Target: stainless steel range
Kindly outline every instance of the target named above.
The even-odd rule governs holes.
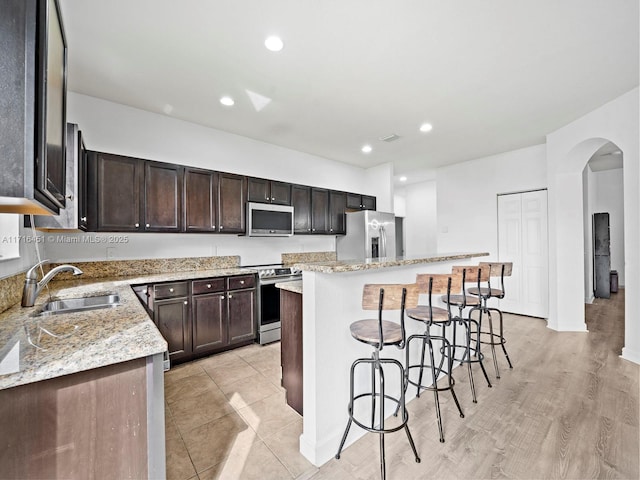
[[[257,291],[258,311],[258,340],[260,344],[264,344],[280,340],[281,336],[280,309],[280,294],[279,289],[275,287],[276,283],[302,279],[302,272],[290,267],[284,267],[280,264],[278,265],[262,265],[255,267],[258,272],[258,287]]]

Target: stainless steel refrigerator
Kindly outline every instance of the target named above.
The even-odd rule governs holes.
[[[389,213],[367,210],[356,212],[346,213],[346,235],[337,237],[336,243],[337,255],[338,260],[377,258],[396,258],[396,252],[395,217],[393,213]]]
[[[595,213],[593,216],[594,262],[594,296],[600,298],[610,298],[610,272],[611,268],[610,255],[610,238],[609,213]]]

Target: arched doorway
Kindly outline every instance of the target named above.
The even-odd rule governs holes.
[[[585,165],[598,149],[611,141],[623,151],[624,189],[624,243],[627,247],[624,252],[625,283],[626,291],[630,293],[625,299],[625,333],[622,357],[640,364],[640,298],[637,294],[640,290],[640,251],[632,246],[640,244],[640,216],[637,209],[640,204],[640,138],[638,134],[640,126],[639,104],[640,89],[636,88],[575,121],[547,135],[547,176],[549,191],[549,267],[549,295],[550,307],[548,327],[560,331],[586,331],[585,319],[585,269],[583,187],[582,176]]]

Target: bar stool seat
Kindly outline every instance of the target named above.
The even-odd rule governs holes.
[[[447,322],[451,320],[450,315],[448,310],[442,308],[436,307],[432,307],[431,313],[428,306],[423,306],[419,305],[419,306],[415,308],[409,309],[406,312],[409,317],[416,320],[425,321],[430,321],[434,323],[438,323]]]
[[[461,307],[467,307],[480,306],[481,303],[479,298],[471,296],[471,297],[463,295],[454,294],[449,296],[448,299],[446,295],[442,295],[441,300],[446,303],[449,302],[452,306]]]
[[[405,370],[403,364],[394,358],[380,358],[380,352],[387,346],[394,346],[399,349],[403,349],[405,345],[404,317],[406,308],[417,306],[419,293],[417,284],[398,285],[394,284],[368,284],[363,287],[362,310],[378,310],[378,319],[355,320],[350,326],[350,332],[354,339],[372,346],[374,350],[370,358],[358,358],[352,363],[350,373],[350,396],[348,408],[348,421],[335,459],[339,459],[352,423],[370,432],[379,434],[380,450],[380,468],[382,480],[386,479],[385,450],[384,435],[404,429],[417,464],[420,460],[408,426],[408,413],[405,403]],[[356,394],[354,381],[356,368],[368,365],[370,372],[370,390]],[[398,396],[387,393],[387,373],[394,373],[392,369],[397,369],[398,386]],[[385,425],[385,403],[390,403],[395,410],[395,416],[401,413],[400,418],[391,425]],[[400,322],[397,323],[382,319],[383,310],[400,310]],[[365,419],[361,411],[356,414],[356,405],[363,407],[369,406],[370,416]]]
[[[380,343],[379,324],[378,320],[374,319],[366,319],[353,322],[350,326],[351,336],[357,340],[370,345],[375,346]],[[402,331],[400,325],[390,321],[382,320],[382,329],[384,342],[383,346],[399,345],[403,340]]]
[[[476,286],[472,288],[468,288],[467,291],[469,294],[477,296],[488,296],[502,298],[504,297],[504,291],[499,289],[492,288],[482,287],[478,289]]]

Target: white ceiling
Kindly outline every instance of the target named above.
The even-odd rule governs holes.
[[[417,177],[420,171],[544,142],[545,135],[639,85],[639,0],[490,0],[484,1],[394,0],[60,0],[69,48],[69,87],[73,91],[148,110],[324,157],[365,167],[393,161],[396,174]],[[270,33],[282,36],[286,47],[276,54],[265,49],[263,41]],[[272,99],[259,113],[252,105],[247,90]],[[237,101],[234,107],[223,107],[218,100],[228,94]],[[424,135],[417,130],[421,122],[433,123],[433,131]],[[388,143],[378,140],[395,132],[401,139]],[[365,142],[374,149],[368,156],[359,150]]]

